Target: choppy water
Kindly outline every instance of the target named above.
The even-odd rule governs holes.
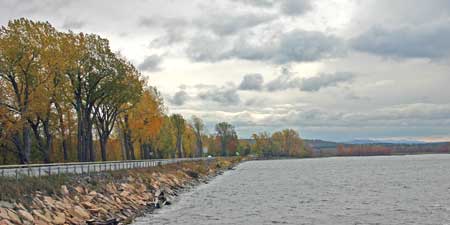
[[[416,156],[393,156],[334,158],[262,161],[252,161],[241,164],[233,171],[229,171],[213,180],[208,184],[202,185],[189,192],[182,194],[172,206],[166,207],[136,221],[135,225],[152,224],[250,224],[254,225],[265,224],[402,224],[450,224],[450,155],[420,155]]]

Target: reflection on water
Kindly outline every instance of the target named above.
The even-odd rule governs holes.
[[[450,224],[450,155],[419,155],[417,156],[392,156],[370,157],[334,158],[287,160],[259,161],[246,162],[238,166],[236,170],[227,172],[223,175],[216,178],[208,184],[202,185],[189,192],[181,195],[174,205],[159,210],[154,214],[138,219],[135,225],[150,224],[285,224],[429,224]]]

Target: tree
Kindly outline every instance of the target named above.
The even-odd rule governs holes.
[[[202,155],[203,147],[203,143],[202,139],[204,135],[204,124],[202,120],[198,117],[196,116],[192,116],[192,127],[193,127],[196,138],[196,156],[199,157]]]
[[[175,129],[176,142],[177,156],[178,158],[182,158],[184,157],[183,150],[183,135],[185,131],[186,126],[186,122],[182,115],[178,114],[173,114],[171,117],[171,121]]]
[[[144,91],[137,104],[128,112],[129,118],[129,135],[131,136],[133,144],[136,141],[139,145],[141,154],[141,158],[145,159],[149,159],[153,151],[151,149],[154,144],[156,136],[159,132],[161,128],[163,120],[164,112],[163,102],[162,98],[159,93],[155,88],[149,88]]]
[[[256,134],[256,133],[252,135],[252,137],[255,141],[253,148],[253,150],[255,154],[260,156],[269,157],[273,155],[273,145],[272,140],[270,134],[266,132],[261,132],[263,133]]]
[[[116,76],[109,79],[111,79],[107,86],[109,94],[103,96],[103,98],[94,105],[95,125],[99,138],[101,154],[101,157],[103,161],[107,160],[106,146],[110,135],[113,129],[119,114],[124,112],[137,103],[142,93],[142,84],[139,73],[137,71],[132,65],[123,60],[118,59],[115,64],[116,68]]]
[[[193,127],[189,124],[187,124],[185,130],[183,134],[183,156],[186,157],[192,157],[196,155],[197,153],[197,140],[195,132]]]
[[[113,77],[117,76],[117,71],[115,66],[117,62],[116,56],[111,52],[108,40],[102,38],[96,35],[91,35],[67,33],[64,39],[63,47],[67,64],[65,73],[70,81],[70,88],[73,95],[69,98],[74,100],[72,103],[76,112],[77,122],[78,157],[80,161],[91,161],[95,160],[95,154],[93,146],[93,136],[92,131],[94,123],[94,106],[103,99],[110,94],[112,89],[108,88]]]
[[[278,152],[277,155],[280,156],[299,156],[301,151],[303,147],[303,143],[299,136],[298,132],[292,129],[284,129],[284,130],[276,132],[272,135],[272,139],[274,143],[277,147]]]
[[[29,163],[31,150],[31,130],[29,122],[31,121],[33,114],[33,107],[39,106],[38,102],[39,93],[38,88],[50,79],[42,71],[42,53],[52,47],[53,41],[49,40],[50,36],[55,35],[56,31],[49,23],[35,22],[23,18],[17,20],[9,21],[8,26],[0,28],[0,77],[5,93],[0,101],[0,104],[10,112],[15,119],[13,123],[15,128],[12,136],[13,142],[17,150],[19,163]],[[47,106],[45,101],[43,105]]]
[[[215,128],[217,133],[217,137],[220,139],[221,153],[222,156],[228,156],[229,154],[229,149],[227,148],[230,143],[234,141],[237,141],[237,135],[232,125],[226,122],[223,122],[216,124]]]
[[[250,154],[252,149],[251,150],[251,145],[249,141],[247,140],[239,140],[238,151],[240,155],[244,155],[245,156]]]
[[[155,150],[159,158],[166,158],[175,157],[176,151],[176,146],[175,129],[171,121],[170,117],[165,115],[162,122],[162,126],[159,133],[156,137],[155,144],[156,144],[156,148]]]

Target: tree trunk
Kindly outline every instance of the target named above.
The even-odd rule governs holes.
[[[90,119],[88,119],[87,125],[86,136],[87,146],[87,150],[89,157],[89,159],[88,160],[92,162],[95,161],[96,161],[96,157],[93,140],[93,135],[92,131],[93,127],[92,120]]]
[[[129,158],[129,157],[126,145],[126,135],[124,130],[122,129],[118,132],[120,132],[120,139],[122,151],[122,156],[123,160],[128,160]]]
[[[41,135],[39,128],[40,122],[32,123],[32,121],[31,121],[29,122],[32,130],[33,130],[34,136],[37,142],[39,150],[42,154],[44,163],[49,163],[50,161],[49,157],[50,153],[50,151],[49,144],[51,145],[52,144],[47,142],[49,141],[51,142],[51,135],[48,134],[49,130],[45,131],[45,124],[44,127],[44,131],[46,138],[47,141],[45,143]]]
[[[131,135],[128,133],[126,137],[127,137],[126,144],[127,142],[127,147],[129,152],[130,158],[131,160],[135,160],[136,158],[135,156],[134,147],[131,139]]]
[[[176,144],[178,156],[178,158],[183,158],[182,143],[182,135],[177,135]]]
[[[53,141],[53,137],[50,131],[50,128],[49,119],[45,119],[47,120],[43,121],[44,132],[46,139],[44,154],[44,161],[45,163],[49,163],[51,162],[50,155],[52,148]]]
[[[103,136],[101,137],[100,138],[100,145],[101,153],[102,161],[107,161],[106,148],[108,140],[108,137]]]
[[[23,154],[23,158],[21,163],[26,164],[30,163],[31,147],[31,137],[30,128],[26,122],[23,129],[23,146],[24,144],[23,150],[24,150]]]
[[[60,106],[56,101],[55,103],[55,107],[56,107],[59,118],[59,123],[61,135],[62,144],[63,156],[64,161],[67,161],[68,159],[67,139],[66,136],[66,126],[65,128],[63,113],[64,113]]]
[[[81,162],[85,161],[84,148],[84,121],[83,116],[81,110],[81,100],[79,100],[80,102],[79,104],[77,99],[77,105],[80,104],[80,105],[76,107],[77,115],[77,152],[78,160]]]
[[[19,132],[17,132],[12,136],[12,140],[17,150],[17,154],[18,160],[20,164],[24,164],[25,163],[24,148],[21,135]]]
[[[140,149],[140,155],[141,159],[145,159],[145,143],[144,145],[140,139],[139,143]]]
[[[125,115],[124,118],[124,138],[127,155],[127,159],[135,160],[136,158],[135,156],[133,144],[131,138],[131,130],[129,129],[128,120],[128,115]]]
[[[152,157],[152,146],[149,142],[146,146],[147,159],[151,159]]]
[[[227,142],[224,137],[222,137],[221,144],[221,155],[223,156],[227,156],[227,149],[226,145],[227,147]]]
[[[87,125],[88,127],[87,121],[85,115],[85,113],[83,113],[83,117],[82,138],[82,147],[83,161],[86,162],[90,160],[89,157],[90,157],[88,147],[89,144],[88,135],[86,132],[88,130]]]
[[[197,150],[196,155],[197,157],[201,157],[202,156],[203,148],[203,144],[201,139],[202,138],[197,136]]]
[[[143,151],[143,155],[144,159],[150,159],[150,144],[148,143],[144,143],[143,145],[142,143]]]

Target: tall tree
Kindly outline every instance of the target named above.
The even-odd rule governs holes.
[[[3,91],[7,94],[0,100],[0,104],[5,107],[13,114],[15,119],[14,124],[16,128],[13,135],[13,142],[17,149],[18,157],[20,163],[29,163],[31,150],[31,130],[29,122],[33,114],[32,104],[40,101],[32,98],[38,98],[39,94],[38,88],[50,79],[42,73],[42,52],[52,47],[53,42],[48,40],[49,35],[56,33],[55,29],[48,23],[36,22],[21,18],[17,20],[9,21],[8,26],[0,28],[0,78],[5,88]],[[39,106],[35,103],[34,106]]]
[[[204,124],[202,120],[198,117],[196,116],[192,116],[192,126],[194,130],[196,138],[196,156],[199,157],[202,155],[203,147],[203,143],[202,139],[204,135]]]
[[[109,137],[112,132],[119,114],[128,110],[137,103],[142,92],[142,84],[139,73],[137,71],[132,65],[123,60],[118,59],[114,66],[116,67],[116,75],[110,78],[111,79],[106,88],[108,89],[109,94],[103,96],[103,98],[94,105],[95,125],[99,138],[101,154],[102,161],[107,161],[107,150],[106,150]]]
[[[183,150],[183,135],[185,131],[186,126],[186,122],[182,115],[178,114],[173,114],[171,117],[171,121],[175,129],[176,141],[177,156],[178,158],[182,158],[184,157]]]
[[[92,132],[94,121],[94,106],[112,92],[108,87],[113,77],[117,76],[117,72],[115,66],[117,59],[110,49],[108,40],[102,38],[96,35],[75,34],[70,33],[66,35],[63,43],[66,61],[68,62],[66,74],[70,82],[73,102],[72,103],[76,112],[78,129],[77,135],[78,145],[78,156],[80,161],[91,161],[95,160],[95,154],[93,146],[93,136]]]
[[[217,133],[217,137],[220,139],[221,151],[221,155],[224,156],[228,156],[229,152],[228,145],[233,142],[237,141],[237,135],[235,131],[234,126],[226,122],[223,122],[216,124],[215,128]]]

